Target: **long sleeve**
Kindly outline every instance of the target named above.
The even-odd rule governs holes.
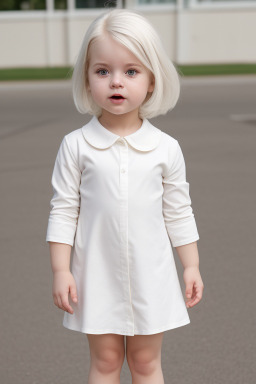
[[[77,163],[65,136],[59,148],[54,167],[51,181],[54,194],[51,200],[50,205],[51,209],[48,222],[46,241],[58,242],[73,245],[77,225],[77,221],[80,209],[80,189],[81,173]]]
[[[163,196],[163,214],[167,231],[173,247],[181,246],[198,240],[199,236],[193,212],[191,205],[191,201],[189,193],[189,184],[186,180],[186,169],[183,154],[178,141],[176,141],[176,150],[174,156],[172,156],[171,163],[168,174],[163,179],[163,185],[164,189]]]

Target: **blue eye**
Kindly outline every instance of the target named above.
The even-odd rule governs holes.
[[[137,72],[137,71],[133,69],[130,69],[127,71],[128,75],[134,76]]]
[[[108,71],[105,69],[101,69],[97,70],[96,74],[97,73],[104,76],[105,75],[106,75]]]

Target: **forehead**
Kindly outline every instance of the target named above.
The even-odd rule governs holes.
[[[136,63],[142,65],[139,59],[126,47],[122,44],[115,40],[109,35],[104,35],[104,36],[94,40],[91,44],[89,50],[89,56],[91,65],[97,62],[107,62],[114,65],[115,64],[129,62]]]

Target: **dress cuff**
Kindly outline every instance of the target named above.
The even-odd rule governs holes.
[[[50,241],[55,242],[64,243],[73,246],[76,229],[76,225],[69,223],[65,222],[65,223],[58,221],[49,219],[48,223],[46,239],[46,242]]]
[[[181,220],[175,221],[166,224],[167,231],[173,247],[175,247],[185,245],[196,241],[199,240],[199,236],[196,223],[194,216]]]

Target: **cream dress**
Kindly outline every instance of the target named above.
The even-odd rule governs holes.
[[[46,241],[70,244],[72,248],[71,270],[77,285],[78,302],[74,303],[68,298],[74,310],[73,315],[64,311],[63,326],[69,329],[91,334],[102,334],[111,333],[130,336],[154,334],[185,325],[190,321],[178,277],[173,254],[172,248],[197,241],[199,237],[190,199],[184,159],[180,146],[177,140],[155,127],[146,119],[135,133],[122,137],[113,133],[100,124],[99,120],[94,116],[89,123],[65,136],[61,142],[55,163],[52,178],[53,194],[47,230]]]

